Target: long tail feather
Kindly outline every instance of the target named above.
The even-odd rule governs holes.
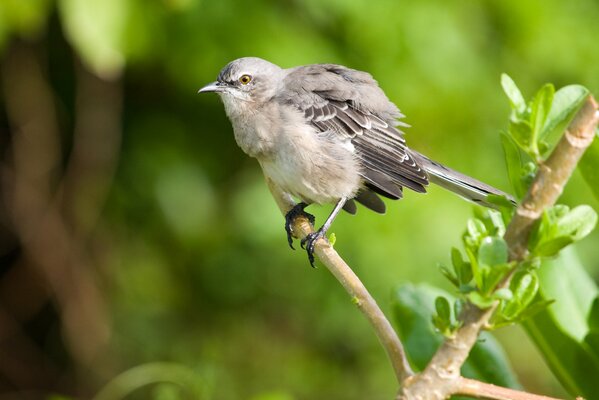
[[[468,200],[487,207],[493,208],[497,208],[496,204],[488,202],[487,196],[492,194],[506,197],[512,204],[516,205],[515,199],[510,195],[475,179],[440,164],[417,152],[412,150],[411,152],[415,159],[419,161],[421,166],[428,172],[430,181]]]

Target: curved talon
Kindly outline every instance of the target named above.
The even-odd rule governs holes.
[[[310,214],[305,212],[304,210],[309,204],[302,202],[295,205],[285,216],[285,231],[286,229],[288,243],[292,250],[296,250],[293,246],[293,240],[292,225],[296,217],[300,216],[304,216],[312,224],[314,224],[315,218],[314,216]],[[303,249],[303,243],[302,246]]]
[[[311,266],[315,269],[314,260],[315,262],[314,253],[313,255],[316,241],[320,238],[325,238],[323,230],[318,230],[318,231],[310,233],[305,237],[300,242],[302,249],[306,248],[305,249],[307,252],[309,261]]]

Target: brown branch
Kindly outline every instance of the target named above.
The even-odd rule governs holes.
[[[359,309],[372,325],[392,364],[399,384],[414,374],[407,359],[403,346],[391,324],[361,281],[330,244],[327,240],[320,239],[316,242],[315,254],[343,286]],[[295,204],[292,198],[277,187],[270,179],[266,178],[269,189],[283,214],[287,213]],[[300,239],[314,231],[312,226],[306,218],[297,216],[292,225],[294,235]]]
[[[532,225],[541,215],[543,210],[555,203],[585,150],[592,142],[599,117],[598,105],[593,97],[589,97],[571,123],[546,162],[542,164],[524,201],[518,208],[514,217],[508,227],[505,236],[510,252],[510,259],[516,261],[523,260],[527,253],[528,238]],[[406,381],[398,396],[400,400],[421,399],[439,400],[445,399],[454,394],[460,394],[461,383],[460,370],[477,339],[480,331],[487,323],[498,305],[482,311],[471,304],[460,317],[465,322],[454,337],[445,340],[423,372]],[[502,284],[507,286],[510,278],[509,276]]]
[[[505,388],[490,384],[462,377],[459,379],[458,386],[458,392],[459,394],[481,399],[498,400],[559,400],[555,398],[545,396],[532,394],[516,390]]]

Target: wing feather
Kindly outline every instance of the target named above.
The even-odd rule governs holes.
[[[351,141],[363,169],[362,175],[366,185],[378,194],[395,199],[402,198],[402,187],[407,187],[418,192],[425,192],[428,184],[428,175],[408,150],[402,133],[396,126],[408,126],[397,119],[403,116],[394,104],[389,101],[376,82],[369,74],[330,64],[321,64],[299,67],[291,70],[285,80],[285,95],[278,98],[282,102],[296,107],[303,112],[306,121],[322,132],[329,132],[339,135],[340,139]],[[372,192],[372,196],[364,195],[363,200],[375,208],[382,209],[371,197],[376,195]]]

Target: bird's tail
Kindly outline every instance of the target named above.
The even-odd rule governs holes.
[[[503,196],[509,200],[513,205],[517,204],[514,198],[510,195],[473,178],[451,169],[417,152],[412,150],[411,153],[414,157],[427,172],[429,176],[430,181],[468,200],[486,207],[497,208],[497,204],[492,203],[487,200],[488,195],[496,195]]]

